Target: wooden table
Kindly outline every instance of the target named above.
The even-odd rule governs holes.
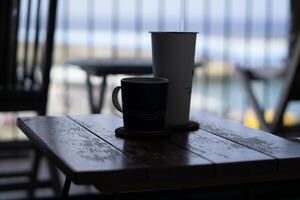
[[[205,186],[219,186],[235,184],[268,182],[286,180],[296,180],[300,178],[300,144],[276,136],[262,131],[251,129],[237,123],[218,118],[210,114],[203,112],[195,115],[194,119],[200,123],[201,129],[195,132],[177,133],[171,133],[171,137],[167,139],[141,141],[132,139],[122,139],[115,136],[114,130],[122,125],[122,119],[113,115],[99,115],[19,118],[17,122],[19,127],[38,148],[48,157],[53,160],[56,166],[67,176],[64,188],[64,195],[67,195],[71,180],[76,184],[92,184],[101,190],[107,192],[138,191],[150,189],[175,188],[189,188]]]
[[[122,75],[120,74],[133,76],[142,75],[152,75],[152,59],[130,58],[110,58],[106,59],[92,58],[85,58],[83,59],[74,59],[66,61],[65,64],[78,66],[84,71],[85,71],[87,76],[86,81],[88,92],[89,103],[91,112],[95,114],[96,113],[101,113],[104,104],[104,100],[107,84],[107,80],[108,76],[113,75]],[[101,85],[99,89],[99,96],[95,95],[94,87],[91,81],[91,76],[95,76],[102,77],[102,81]],[[194,64],[194,68],[202,66],[206,62],[203,60],[196,60]]]

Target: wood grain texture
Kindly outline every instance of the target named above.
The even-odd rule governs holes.
[[[199,130],[194,132],[186,133],[178,133],[172,134],[171,141],[190,151],[191,151],[211,161],[216,164],[216,171],[217,175],[229,175],[233,176],[246,175],[254,175],[258,173],[270,173],[275,172],[276,168],[276,160],[271,157],[248,148],[244,146],[210,133],[204,130]]]
[[[216,174],[219,175],[239,175],[244,174],[248,175],[260,173],[271,173],[276,171],[276,160],[271,157],[244,146],[202,130],[196,132],[172,134],[171,141],[163,140],[144,142],[146,141],[133,140],[117,138],[114,134],[114,129],[122,125],[122,119],[109,115],[90,115],[86,116],[71,117],[77,121],[88,129],[93,131],[97,135],[113,145],[131,157],[144,163],[152,169],[159,167],[177,167],[177,171],[176,175],[177,175],[181,165],[183,170],[188,167],[194,170],[198,170],[197,172],[185,177],[194,176],[200,172],[194,165],[197,164],[198,160],[193,165],[189,166],[195,158],[195,154],[210,161],[215,164]],[[162,174],[154,173],[160,176],[166,176],[171,172],[169,168],[168,170]],[[177,145],[175,146],[169,143],[170,142]]]
[[[85,116],[71,117],[83,126],[92,131],[93,133],[120,150],[133,159],[143,163],[148,169],[150,180],[160,179],[158,180],[186,179],[193,179],[202,178],[208,176],[213,176],[215,173],[213,164],[200,156],[189,151],[187,151],[180,147],[167,141],[167,139],[153,140],[148,141],[146,140],[123,139],[115,136],[114,130],[122,125],[122,119],[112,115],[89,115]]]
[[[241,124],[227,120],[216,117],[211,114],[205,112],[201,112],[193,115],[195,120],[200,123],[200,127],[214,134],[225,138],[268,155],[273,157],[277,159],[279,171],[291,170],[300,171],[300,144],[296,142],[290,141],[272,134],[259,130],[253,129],[246,127]]]
[[[59,168],[76,183],[82,184],[89,183],[105,191],[114,192],[163,188],[184,188],[208,186],[253,183],[267,181],[287,180],[299,178],[299,170],[300,148],[299,144],[278,137],[268,133],[247,128],[239,124],[218,118],[206,113],[202,113],[196,118],[200,123],[201,129],[193,132],[172,133],[171,137],[166,139],[152,140],[123,139],[115,136],[114,130],[123,124],[122,119],[113,115],[98,115],[51,117],[18,118],[18,125],[29,138],[46,156],[50,157]]]
[[[131,159],[115,148],[89,132],[85,129],[66,117],[36,117],[34,118],[24,118],[18,119],[18,125],[21,129],[36,146],[49,157],[51,157],[62,171],[70,177],[77,183],[89,183],[99,179],[103,182],[110,182],[112,177],[121,181],[119,182],[144,180],[146,176],[144,167],[139,163]]]

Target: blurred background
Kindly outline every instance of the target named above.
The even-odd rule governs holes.
[[[51,73],[51,80],[47,115],[78,114],[90,114],[86,81],[86,74],[77,66],[65,64],[67,60],[82,58],[151,58],[151,40],[149,31],[198,31],[196,50],[196,59],[207,60],[204,65],[195,70],[192,95],[192,112],[203,110],[237,121],[254,128],[258,128],[258,123],[235,73],[235,67],[260,68],[279,68],[283,67],[288,55],[288,46],[290,7],[290,0],[150,0],[59,0],[53,65]],[[268,111],[268,116],[272,116],[272,110],[280,91],[280,83],[277,79],[253,84],[260,101]],[[0,131],[6,134],[0,134],[1,139],[19,139],[24,137],[14,125],[16,117],[21,113],[0,114]],[[115,112],[110,99],[112,89],[119,84],[124,75],[110,76],[107,83],[108,87],[105,96],[105,103],[101,113],[111,113]],[[297,120],[297,105],[289,106],[288,119],[291,123]],[[97,86],[101,84],[101,77],[92,77],[92,83]],[[25,27],[25,19],[21,13],[20,30]],[[33,40],[33,35],[29,35],[29,40]],[[31,113],[22,113],[22,115],[31,115]],[[21,1],[26,4],[26,0]]]

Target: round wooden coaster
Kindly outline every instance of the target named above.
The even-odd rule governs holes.
[[[115,133],[117,137],[125,138],[129,138],[146,139],[154,139],[165,138],[169,136],[168,131],[166,130],[157,131],[153,132],[131,131],[127,130],[123,127],[118,127],[120,128],[115,129]]]
[[[172,126],[168,126],[168,129],[172,131],[194,131],[198,130],[200,126],[198,122],[194,121],[189,120],[191,121],[187,122],[189,123],[185,125],[178,125]]]

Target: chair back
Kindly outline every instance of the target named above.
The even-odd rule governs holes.
[[[0,1],[0,45],[1,43],[0,50],[0,86],[4,85],[6,81],[6,74],[7,68],[3,67],[7,65],[7,63],[8,59],[3,59],[6,58],[7,58],[8,54],[7,48],[8,44],[8,39],[10,35],[8,30],[10,26],[10,24],[7,24],[11,21],[9,19],[9,14],[11,11],[10,4],[12,3],[9,1],[7,1],[3,0],[5,1]]]
[[[288,70],[284,79],[279,101],[275,112],[275,118],[272,124],[272,129],[270,130],[280,130],[283,125],[282,120],[283,122],[283,116],[289,102],[292,101],[296,100],[300,100],[300,46],[300,33],[299,33],[296,40],[296,44],[295,44],[286,68]]]
[[[0,111],[27,110],[37,110],[26,105],[23,110],[21,105],[17,105],[15,109],[13,104],[9,104],[9,100],[17,103],[15,98],[20,98],[19,104],[22,104],[22,97],[28,94],[26,98],[29,102],[31,94],[35,93],[35,97],[39,96],[39,101],[43,101],[43,107],[47,101],[50,71],[52,63],[52,58],[53,46],[57,0],[0,0],[0,44],[1,48],[0,55]],[[34,102],[38,104],[40,102]]]

